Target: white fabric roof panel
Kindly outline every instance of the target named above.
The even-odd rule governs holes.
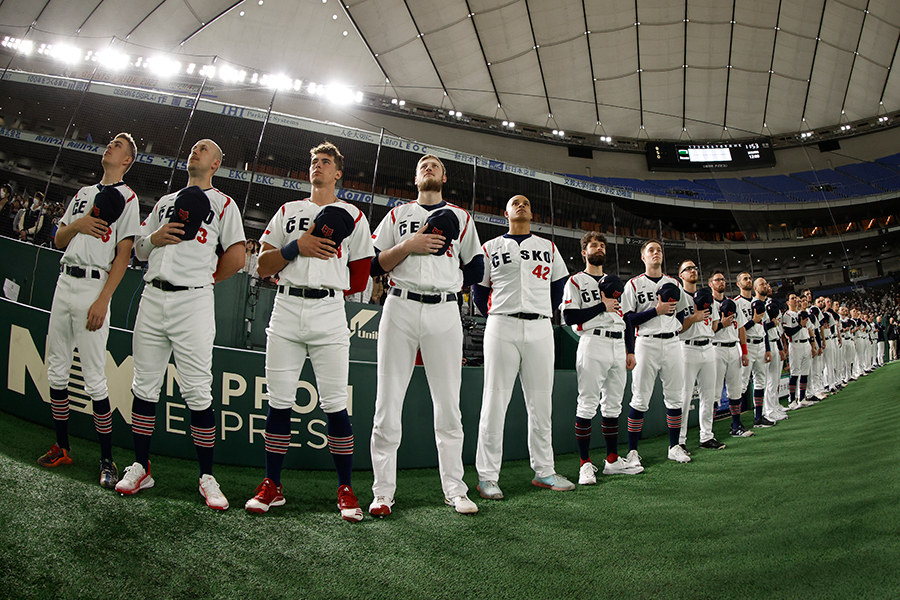
[[[425,0],[265,0],[264,6],[249,0],[215,21],[235,0],[3,0],[0,4],[0,34],[31,39],[34,43],[64,43],[96,51],[113,41],[112,47],[135,56],[171,52],[181,61],[200,62],[211,55],[248,71],[275,73],[323,83],[344,83],[366,92],[394,94],[402,99],[536,126],[624,137],[683,138],[682,122],[686,120],[687,137],[720,139],[723,124],[743,135],[791,133],[900,109],[900,80],[891,66],[900,40],[900,2],[894,0],[503,0]],[[200,32],[183,46],[179,43],[200,28]],[[801,122],[805,105],[807,124]],[[25,30],[37,18],[33,31]]]

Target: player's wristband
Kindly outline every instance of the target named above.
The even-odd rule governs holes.
[[[299,245],[297,244],[296,240],[295,240],[284,245],[280,250],[280,254],[285,260],[289,262],[296,258],[300,253]]]
[[[744,356],[748,354],[748,351],[747,344],[741,343],[743,344],[740,344],[742,356]]]

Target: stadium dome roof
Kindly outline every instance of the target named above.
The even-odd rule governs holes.
[[[894,66],[900,40],[900,4],[894,0],[514,0],[345,0],[8,0],[0,4],[0,26],[7,35],[87,47],[109,44],[131,53],[156,51],[195,56],[213,56],[232,64],[327,84],[343,84],[364,92],[450,110],[560,130],[638,139],[714,139],[796,133],[875,117],[900,109],[900,76]]]

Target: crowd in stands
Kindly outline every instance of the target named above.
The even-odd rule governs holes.
[[[7,184],[0,187],[0,235],[11,238],[29,242],[41,246],[52,246],[59,220],[64,213],[66,206],[61,202],[45,202],[43,192],[36,192],[29,197],[27,190],[14,194],[12,186]]]

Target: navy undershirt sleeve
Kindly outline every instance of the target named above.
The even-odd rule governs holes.
[[[463,268],[463,287],[478,283],[483,279],[484,273],[484,265],[483,254],[478,254],[467,264]]]
[[[488,302],[491,292],[491,288],[478,284],[474,284],[472,289],[473,291],[473,302],[483,316],[488,317]]]
[[[375,252],[375,256],[372,258],[372,262],[370,270],[370,276],[373,277],[379,276],[385,274],[386,272],[381,266],[379,260],[380,251],[376,247]]]

